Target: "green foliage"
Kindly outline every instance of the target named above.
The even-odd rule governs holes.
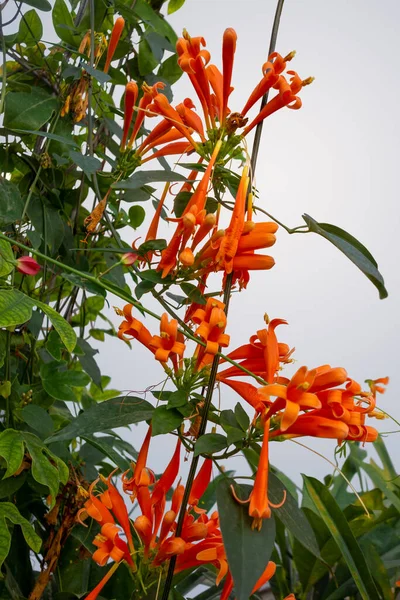
[[[0,434],[0,456],[4,459],[7,464],[7,468],[4,478],[10,477],[19,471],[24,460],[25,452],[32,462],[32,466],[31,470],[33,478],[39,483],[47,487],[51,496],[51,506],[54,506],[60,484],[65,484],[68,478],[69,471],[65,463],[48,449],[37,436],[27,432],[11,429],[7,429]]]
[[[11,541],[11,534],[7,523],[20,526],[25,540],[28,545],[34,552],[38,553],[40,549],[42,542],[39,536],[35,533],[34,529],[27,519],[22,516],[15,505],[10,502],[0,502],[0,569],[3,564],[10,551]]]
[[[377,263],[366,247],[361,244],[358,240],[339,227],[326,223],[318,223],[308,215],[304,214],[303,217],[311,231],[320,235],[332,243],[348,257],[368,278],[377,288],[381,299],[386,298],[388,293],[384,285],[384,280],[378,269]]]
[[[238,503],[233,496],[231,486],[235,488],[235,493],[242,499],[246,500],[252,488],[248,486],[239,486],[231,479],[226,478],[221,480],[217,488],[217,502],[225,548],[235,584],[235,593],[238,600],[247,600],[255,584],[264,571],[272,553],[275,536],[275,523],[273,519],[267,519],[263,524],[260,532],[252,527],[252,520],[249,516],[246,506]]]

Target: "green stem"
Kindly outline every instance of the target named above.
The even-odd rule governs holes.
[[[197,438],[204,434],[207,426],[208,416],[214,390],[219,362],[219,357],[217,353],[213,360],[207,389],[204,408]],[[178,538],[182,531],[184,521],[186,513],[188,500],[195,476],[200,456],[193,456],[189,472],[178,520],[175,534]],[[284,0],[278,0],[271,36],[268,55],[274,52],[279,25]],[[256,128],[251,158],[251,180],[255,172],[262,129],[262,120]],[[173,581],[174,571],[176,563],[176,556],[173,556],[170,561],[165,584],[163,591],[162,600],[168,600]],[[233,275],[233,271],[226,279],[224,294],[225,313],[228,314],[229,305],[231,294]],[[268,99],[268,91],[263,97],[260,110],[266,103]],[[252,188],[250,180],[250,190]]]

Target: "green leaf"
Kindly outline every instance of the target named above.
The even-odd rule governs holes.
[[[140,274],[140,278],[144,280],[149,281],[156,283],[161,283],[165,282],[166,278],[162,279],[162,272],[151,269],[148,269],[150,270],[141,271]]]
[[[24,205],[18,187],[12,182],[0,177],[0,226],[3,227],[9,224],[14,223],[20,219],[22,214]]]
[[[64,462],[49,450],[37,436],[31,433],[12,429],[8,429],[0,434],[0,454],[7,463],[7,469],[3,479],[11,476],[18,471],[24,459],[25,447],[32,460],[31,472],[34,479],[39,483],[48,487],[52,498],[52,506],[54,506],[60,483],[65,484],[69,475],[69,471]]]
[[[52,13],[53,26],[60,39],[71,46],[75,47],[76,43],[74,34],[75,28],[70,9],[67,6],[64,0],[56,0]]]
[[[119,467],[122,471],[126,471],[130,466],[129,461],[124,458],[121,453],[114,449],[111,444],[105,442],[103,438],[97,438],[90,436],[84,436],[83,439],[88,443],[101,452],[106,456],[111,459],[114,464]]]
[[[149,170],[147,171],[136,171],[131,177],[127,179],[112,185],[113,189],[137,189],[147,184],[154,182],[165,182],[186,181],[186,178],[182,175],[174,171],[154,170]]]
[[[0,239],[0,277],[4,277],[8,275],[14,268],[14,255],[10,243],[5,240]]]
[[[27,473],[28,472],[24,471],[17,476],[11,477],[0,481],[0,499],[12,497],[22,486],[25,482],[27,477]]]
[[[106,297],[106,290],[93,282],[89,281],[82,276],[82,277],[75,274],[63,272],[61,275],[62,277],[77,286],[99,296]]]
[[[14,474],[19,469],[24,457],[24,444],[22,439],[20,433],[12,429],[5,429],[0,435],[0,455],[5,461],[7,465],[7,469],[4,475],[4,479]]]
[[[183,418],[181,413],[174,409],[170,409],[166,406],[159,406],[154,410],[152,418],[152,436],[155,436],[168,433],[177,429],[178,429],[182,422]]]
[[[33,305],[30,299],[22,293],[16,290],[0,290],[0,327],[7,327],[19,325],[24,323],[30,319]]]
[[[159,251],[165,249],[167,246],[166,240],[162,239],[159,239],[155,240],[150,240],[146,242],[145,242],[138,247],[138,254],[143,255],[150,251],[154,251],[158,250]]]
[[[29,404],[22,409],[21,414],[22,420],[39,433],[40,437],[44,439],[52,434],[54,430],[54,424],[50,416],[47,411],[40,406],[33,404]]]
[[[146,214],[144,209],[140,206],[132,206],[131,208],[130,206],[128,213],[130,225],[135,229],[136,229],[143,223]]]
[[[369,464],[365,462],[354,459],[359,468],[363,469],[373,482],[383,493],[391,502],[400,513],[400,499],[396,493],[392,488],[393,484],[392,484],[384,479],[379,468],[375,465]]]
[[[181,287],[182,291],[186,294],[191,301],[199,304],[204,305],[206,304],[206,300],[199,290],[194,284],[188,283],[182,283],[180,287]]]
[[[75,332],[69,323],[54,309],[48,305],[41,302],[37,300],[32,300],[33,304],[35,305],[42,311],[47,315],[55,329],[59,335],[66,348],[68,352],[72,352],[75,348],[77,337]]]
[[[90,156],[86,156],[78,152],[71,150],[69,153],[70,157],[75,164],[83,171],[88,178],[89,178],[101,168],[101,163],[96,157]]]
[[[238,402],[235,407],[234,411],[237,422],[239,424],[243,431],[247,431],[249,427],[250,423],[250,421],[249,417],[246,412],[243,408],[241,404],[241,403]]]
[[[52,133],[35,130],[17,129],[13,129],[14,132],[38,136],[58,142],[64,145],[78,147],[78,145],[72,138],[68,138],[63,136]]]
[[[30,203],[27,211],[28,215],[31,220],[36,232],[40,235],[43,240],[45,239],[48,247],[51,253],[56,253],[62,243],[64,236],[64,224],[57,208],[37,196],[33,196]]]
[[[224,449],[228,446],[228,442],[226,436],[216,433],[208,433],[200,436],[196,442],[194,452],[194,456],[197,456],[201,454],[212,454],[220,451]]]
[[[85,387],[90,381],[89,376],[81,371],[69,370],[65,370],[66,364],[65,362],[59,362],[54,361],[41,365],[40,372],[43,387],[49,395],[55,399],[75,402],[77,399],[72,388],[75,387]]]
[[[188,402],[188,394],[183,390],[177,390],[169,394],[168,401],[168,409],[175,408],[179,408],[183,406],[186,406]]]
[[[78,359],[81,365],[83,370],[88,374],[96,385],[101,389],[101,373],[99,368],[93,356],[99,352],[97,349],[93,349],[87,341],[82,338],[79,338],[78,343],[78,348],[84,353],[78,355]]]
[[[305,213],[303,217],[308,226],[310,231],[320,235],[329,241],[345,254],[367,277],[375,286],[379,292],[379,296],[382,300],[387,297],[388,293],[385,287],[383,278],[378,269],[378,266],[375,260],[368,250],[355,238],[344,230],[336,226],[326,223],[319,223]]]
[[[185,1],[186,0],[169,0],[168,7],[168,11],[167,9],[168,14],[171,14],[175,12],[180,9],[183,5]]]
[[[154,30],[165,37],[175,46],[177,39],[176,34],[165,18],[161,16],[151,8],[150,4],[144,0],[137,0],[135,7],[135,13],[145,22],[150,24]]]
[[[154,409],[152,405],[143,399],[134,397],[117,397],[103,402],[90,408],[77,416],[69,425],[54,434],[54,435],[46,441],[50,443],[57,441],[71,440],[77,437],[87,436],[97,432],[149,420],[152,416]]]
[[[43,34],[43,29],[41,21],[39,17],[34,9],[33,9],[26,12],[20,20],[18,36],[17,37],[17,43],[24,43],[28,47],[32,46],[36,46],[41,39]]]
[[[53,358],[57,361],[61,361],[62,357],[62,353],[64,346],[62,342],[60,337],[57,332],[53,330],[49,335],[46,344],[46,349]]]
[[[59,100],[43,89],[38,87],[33,87],[31,93],[19,92],[11,92],[6,95],[6,103],[4,121],[4,125],[9,128],[16,129],[26,129],[35,130],[39,129],[51,118],[53,111],[58,108]]]
[[[10,550],[11,544],[11,534],[8,528],[7,522],[20,526],[26,542],[34,552],[38,553],[41,547],[42,541],[40,537],[36,533],[32,525],[20,513],[17,507],[12,502],[0,502],[0,568],[1,568]]]
[[[238,497],[246,499],[249,495],[252,486],[237,486],[233,479],[224,478],[217,487],[217,502],[222,535],[230,570],[234,580],[236,600],[248,600],[252,590],[255,584],[264,571],[270,559],[275,539],[275,522],[272,518],[264,520],[261,530],[252,529],[252,519],[248,513],[248,505],[242,505],[234,499],[231,488],[233,484]]]
[[[167,81],[171,85],[175,83],[182,76],[183,72],[180,68],[177,61],[177,56],[178,55],[174,54],[162,62],[158,71],[157,75]]]
[[[158,64],[159,61],[157,59],[154,55],[150,46],[146,39],[142,39],[139,44],[138,60],[138,64],[139,70],[140,75],[145,76],[151,73],[155,68]]]
[[[32,466],[31,470],[33,478],[39,483],[49,488],[51,499],[51,509],[55,504],[60,484],[65,484],[69,476],[69,470],[65,463],[48,449],[37,436],[26,432],[21,432],[24,441],[27,449],[32,459]]]
[[[364,556],[358,544],[342,511],[329,491],[322,483],[315,479],[303,475],[306,490],[314,505],[316,510],[328,528],[332,537],[335,541],[340,549],[344,560],[350,571],[356,585],[363,600],[379,600],[379,596]]]
[[[286,489],[286,498],[284,504],[279,508],[274,509],[273,514],[282,521],[284,525],[296,539],[316,557],[320,557],[319,547],[313,530],[303,511],[298,506],[297,502],[290,493]],[[273,504],[279,504],[283,499],[285,491],[285,487],[281,482],[271,471],[269,474],[269,490],[268,494],[270,499]]]
[[[90,65],[86,63],[85,62],[84,67],[86,72],[96,79],[99,83],[103,85],[111,80],[111,79],[110,75],[94,68]]]
[[[144,280],[139,283],[135,288],[135,294],[138,300],[145,294],[149,292],[155,287],[155,283],[151,281],[148,281]]]
[[[47,12],[52,10],[51,9],[51,5],[49,1],[48,3],[48,0],[22,0],[23,3],[38,9],[38,10],[42,10]]]

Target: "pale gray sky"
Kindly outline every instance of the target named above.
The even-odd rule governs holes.
[[[400,22],[400,4],[393,0],[366,0],[326,2],[304,0],[300,2],[286,1],[276,48],[283,54],[297,49],[297,55],[291,65],[302,77],[315,76],[315,82],[302,91],[303,108],[299,111],[281,110],[265,122],[256,180],[262,206],[290,227],[302,224],[301,213],[306,212],[318,220],[333,223],[346,229],[367,246],[377,261],[389,291],[389,298],[381,301],[374,287],[352,263],[326,241],[314,235],[301,236],[279,231],[277,244],[271,249],[277,264],[270,272],[253,274],[247,292],[234,296],[230,309],[228,333],[232,336],[232,349],[245,341],[263,325],[263,314],[288,319],[289,327],[279,327],[280,339],[296,347],[297,367],[304,364],[311,367],[326,363],[345,367],[351,376],[359,381],[389,375],[391,380],[387,393],[379,398],[381,407],[400,421],[398,398],[399,376],[398,341],[399,333],[399,251],[397,230],[399,223],[397,162],[400,132],[397,104],[400,89],[395,58],[399,55],[398,26]],[[185,27],[192,36],[204,36],[215,63],[220,66],[222,32],[227,27],[235,27],[238,38],[230,108],[239,111],[261,74],[261,66],[266,59],[275,5],[272,1],[187,0],[183,8],[169,18],[178,33]],[[114,341],[102,354],[101,361],[113,375],[115,384],[125,389],[142,389],[154,381],[153,361],[139,347],[130,352]],[[330,472],[329,465],[310,452],[289,442],[271,447],[271,461],[299,483],[301,472],[318,477]],[[332,460],[335,445],[332,440],[300,439]],[[183,77],[175,86],[175,102],[194,94],[187,78]],[[399,445],[399,433],[385,439],[396,462]],[[372,421],[382,432],[400,429],[390,420]],[[165,464],[165,440],[161,454],[153,445],[156,470]],[[224,388],[222,398],[224,408],[233,406],[238,398]]]
[[[228,331],[232,338],[231,349],[243,343],[263,325],[263,313],[289,320],[289,327],[281,326],[278,331],[280,339],[296,347],[296,368],[304,364],[311,368],[325,363],[345,367],[357,381],[389,375],[391,380],[387,393],[378,399],[382,408],[400,420],[397,392],[400,383],[398,358],[400,277],[397,228],[400,222],[398,203],[398,165],[400,126],[397,107],[400,90],[396,59],[399,55],[398,29],[400,21],[400,5],[397,0],[361,0],[326,2],[318,0],[286,1],[276,49],[284,55],[294,48],[298,53],[291,66],[304,78],[313,74],[316,82],[302,91],[303,108],[299,111],[281,110],[265,122],[256,178],[260,205],[289,226],[302,225],[301,214],[306,212],[316,219],[341,226],[365,244],[377,260],[389,293],[389,299],[380,301],[376,290],[355,266],[326,241],[312,234],[290,236],[282,229],[277,234],[278,242],[271,250],[277,264],[271,271],[252,275],[247,291],[232,298]],[[185,27],[192,36],[204,36],[215,63],[220,66],[222,32],[227,27],[235,27],[238,37],[230,108],[239,111],[261,75],[261,66],[266,59],[275,6],[271,0],[186,0],[184,7],[169,18],[178,33]],[[119,340],[107,339],[107,344],[100,344],[99,366],[113,378],[113,386],[123,390],[142,390],[162,377],[162,371],[143,347],[134,344],[132,352]],[[288,443],[271,446],[271,461],[299,483],[301,472],[318,477],[330,471],[329,465],[310,452]],[[165,438],[155,440],[151,455],[152,467],[156,472],[163,470],[174,442]],[[335,442],[305,438],[302,441],[333,459]],[[183,77],[175,86],[175,102],[194,94],[187,78]],[[385,439],[395,461],[399,446],[399,434],[393,434]],[[232,407],[238,399],[225,388],[222,395],[223,408]],[[389,420],[375,423],[381,431],[395,431],[400,427]],[[131,440],[138,447],[145,429],[141,427],[132,429]],[[147,320],[146,324],[155,334],[158,325]],[[244,462],[238,459],[235,464],[239,471],[245,468]],[[113,321],[117,327],[120,319],[115,315]],[[146,235],[144,227],[138,234]]]

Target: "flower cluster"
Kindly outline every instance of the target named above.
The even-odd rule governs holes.
[[[106,489],[95,494],[97,479],[90,487],[86,504],[77,517],[81,521],[89,516],[99,523],[100,531],[92,542],[97,548],[92,557],[96,563],[103,567],[110,559],[114,563],[94,590],[87,596],[86,600],[94,600],[122,562],[130,569],[139,591],[146,593],[166,571],[166,561],[173,556],[177,556],[175,574],[200,565],[211,564],[217,569],[216,585],[225,579],[221,595],[223,600],[228,598],[233,588],[233,582],[228,565],[217,512],[207,516],[205,509],[199,507],[200,501],[210,482],[212,471],[212,459],[205,459],[193,483],[186,507],[180,534],[176,536],[177,517],[182,505],[185,487],[179,481],[172,493],[170,508],[166,510],[167,496],[178,477],[182,442],[178,439],[174,453],[162,476],[157,481],[154,473],[146,466],[151,436],[150,425],[131,473],[122,474],[122,486],[133,502],[137,501],[141,514],[131,523],[124,499],[111,480],[113,473],[107,478],[99,476]],[[276,565],[270,561],[254,587],[253,593],[274,576]]]

